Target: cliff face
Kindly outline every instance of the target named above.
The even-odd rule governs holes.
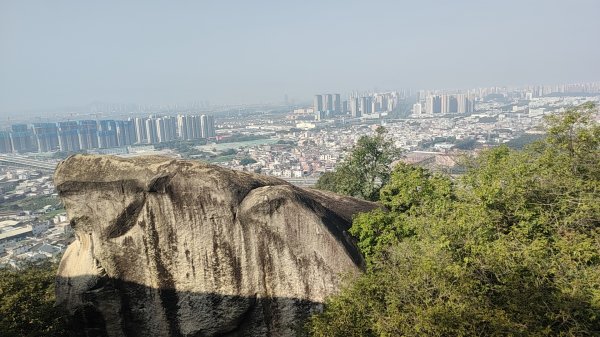
[[[295,327],[312,311],[319,310],[325,297],[336,291],[342,274],[359,271],[363,259],[347,233],[353,213],[374,209],[375,204],[322,192],[298,188],[278,179],[234,171],[203,163],[159,157],[142,157],[127,159],[108,156],[86,156],[76,155],[62,162],[57,168],[54,180],[76,234],[76,241],[69,246],[61,262],[57,278],[57,301],[72,313],[76,332],[83,335],[136,336],[293,336]]]

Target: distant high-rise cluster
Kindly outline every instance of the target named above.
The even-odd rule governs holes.
[[[13,124],[9,131],[0,131],[0,153],[48,152],[57,151],[66,151],[71,152],[94,149],[103,149],[127,146],[135,144],[152,144],[166,142],[174,140],[191,140],[209,138],[216,136],[213,116],[203,115],[179,115],[175,117],[171,116],[155,117],[137,117],[126,120],[84,120],[53,123]]]
[[[542,97],[546,95],[557,94],[585,94],[600,93],[600,83],[596,82],[591,83],[578,83],[568,84],[552,85],[534,86],[530,86],[526,87],[526,90],[531,93],[531,97]]]
[[[398,92],[389,92],[385,93],[375,93],[367,95],[352,94],[350,98],[350,110],[352,117],[359,117],[370,114],[393,111],[399,102],[400,96]]]
[[[600,82],[593,82],[589,83],[577,83],[552,85],[518,86],[499,86],[475,88],[462,91],[471,99],[486,99],[490,96],[502,97],[519,98],[527,100],[548,96],[575,95],[587,95],[600,93]],[[438,95],[444,93],[423,90],[418,92],[418,100],[423,106],[426,97],[432,95]]]
[[[340,94],[323,94],[321,95],[315,95],[314,99],[313,108],[317,120],[336,115],[346,112],[342,110],[342,105],[341,98]]]
[[[443,94],[441,95],[429,95],[425,97],[424,104],[420,103],[420,102],[413,105],[413,115],[428,114],[442,114],[457,113],[459,114],[470,113],[474,111],[474,101],[465,94]]]
[[[386,93],[377,93],[363,94],[353,93],[348,100],[342,101],[340,94],[325,94],[315,95],[313,103],[313,109],[315,113],[315,119],[320,120],[333,117],[336,115],[345,114],[350,112],[353,117],[360,117],[363,115],[392,111],[398,104],[401,95],[397,92],[388,92]]]

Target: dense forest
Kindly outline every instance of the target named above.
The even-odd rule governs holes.
[[[417,167],[399,164],[390,172],[381,169],[393,160],[394,155],[382,132],[359,141],[348,161],[336,171],[323,177],[317,187],[379,201],[381,208],[355,217],[351,231],[366,259],[366,272],[358,277],[350,277],[339,294],[328,299],[323,313],[313,316],[307,327],[313,336],[596,336],[600,333],[600,127],[597,121],[597,110],[593,104],[586,104],[547,119],[546,136],[519,151],[503,146],[484,151],[478,157],[466,159],[467,173],[458,180]],[[377,159],[379,164],[365,165],[365,158]],[[351,185],[358,176],[362,181]]]

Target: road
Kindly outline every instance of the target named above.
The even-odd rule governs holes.
[[[55,170],[57,164],[53,162],[42,161],[28,158],[16,155],[0,155],[0,163],[4,163],[9,165],[21,167],[28,167],[51,172]]]

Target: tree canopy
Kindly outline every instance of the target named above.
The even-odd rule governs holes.
[[[374,136],[364,136],[360,138],[350,154],[338,168],[333,172],[328,172],[321,176],[315,187],[319,189],[327,190],[343,194],[362,198],[368,200],[377,200],[382,186],[386,184],[390,176],[390,166],[394,160],[398,159],[399,152],[394,146],[392,141],[386,137],[386,130],[382,127],[378,127]]]
[[[503,146],[485,151],[469,161],[468,171],[461,179],[453,181],[446,177],[415,167],[400,165],[392,172],[390,180],[380,191],[381,202],[386,210],[377,210],[356,216],[351,230],[368,261],[367,271],[362,275],[349,281],[338,294],[328,299],[323,313],[314,316],[307,326],[313,336],[530,336],[591,336],[600,334],[600,126],[592,117],[596,107],[590,103],[548,119],[547,136],[519,152]]]
[[[252,158],[248,157],[245,157],[240,160],[240,165],[242,165],[244,166],[256,163],[257,161]]]
[[[7,268],[0,269],[0,332],[2,336],[10,337],[25,336],[31,337],[38,336],[66,336],[65,319],[65,313],[55,307],[55,294],[54,289],[57,265],[49,262],[44,262],[40,264],[30,264],[21,269]]]

